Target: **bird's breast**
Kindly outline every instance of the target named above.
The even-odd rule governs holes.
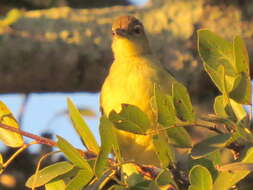
[[[130,60],[126,63],[120,63],[115,62],[112,66],[109,74],[103,86],[102,91],[102,100],[101,105],[106,115],[110,114],[110,111],[114,110],[118,112],[121,110],[121,104],[130,104],[134,105],[138,107],[149,115],[149,117],[152,117],[151,98],[152,100],[153,94],[154,81],[153,79],[154,75],[154,71],[148,65],[141,63],[141,60]]]

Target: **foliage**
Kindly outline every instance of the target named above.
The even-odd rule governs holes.
[[[205,70],[221,93],[214,99],[214,115],[196,116],[186,89],[182,84],[175,82],[172,86],[172,95],[165,94],[160,90],[158,85],[154,85],[154,109],[157,114],[158,129],[153,131],[148,130],[152,124],[147,115],[138,108],[132,105],[123,104],[122,109],[119,113],[112,111],[108,117],[101,116],[99,128],[101,140],[101,146],[99,146],[81,114],[70,99],[67,100],[71,120],[75,129],[84,142],[86,150],[78,150],[63,138],[58,136],[58,143],[36,138],[38,143],[56,146],[64,154],[68,161],[58,162],[38,170],[27,180],[26,186],[32,188],[43,186],[48,190],[61,189],[85,189],[89,190],[98,189],[110,189],[121,190],[128,189],[157,190],[162,189],[215,190],[228,190],[235,186],[239,189],[243,189],[243,183],[238,182],[246,182],[245,178],[253,171],[253,137],[251,125],[251,111],[252,105],[251,83],[249,73],[249,60],[244,41],[238,36],[230,42],[207,30],[198,30],[198,50],[204,66]],[[133,162],[124,162],[121,157],[115,128],[131,133],[142,135],[151,135],[162,167],[158,168],[154,166],[143,166]],[[27,135],[20,130],[11,113],[2,102],[0,108],[1,123],[0,138],[7,146],[20,147],[22,151],[25,145],[21,137]],[[217,134],[209,135],[192,146],[193,141],[186,128],[197,128],[201,127]],[[175,156],[175,148],[179,156],[182,148],[188,148],[188,153],[182,160]],[[132,168],[133,172],[128,176],[120,174],[120,168]],[[2,172],[17,153],[6,162],[0,157]],[[225,151],[232,153],[234,157],[229,159],[228,163],[224,162],[226,156]],[[246,110],[246,106],[251,109],[249,114]],[[253,186],[248,182],[247,187]]]

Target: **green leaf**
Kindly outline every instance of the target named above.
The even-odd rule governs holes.
[[[111,151],[113,145],[114,139],[113,141],[113,137],[115,137],[115,134],[111,134],[114,132],[113,128],[113,124],[105,117],[107,116],[102,116],[100,119],[100,123],[99,128],[101,140],[101,146],[100,151],[95,164],[95,173],[98,178],[100,178],[101,177],[108,166],[108,156]]]
[[[45,189],[48,190],[61,190],[65,189],[66,186],[64,180],[54,180],[50,182],[45,185]]]
[[[204,62],[204,67],[206,71],[209,75],[211,79],[216,86],[222,94],[223,92],[224,94],[224,78],[225,74],[224,67],[222,66],[217,67],[216,71],[215,69],[214,69],[209,65],[205,63]]]
[[[137,107],[133,105],[126,104],[122,104],[122,109],[119,114],[114,111],[111,111],[109,115],[109,118],[114,124],[118,129],[126,131],[137,134],[145,134],[147,130],[151,128],[151,125],[147,115]]]
[[[253,143],[253,135],[249,128],[250,126],[250,122],[248,117],[247,117],[243,119],[237,123],[237,127],[238,125],[237,129],[238,135],[243,139],[252,143]]]
[[[213,189],[222,190],[227,190],[231,188],[234,185],[247,176],[250,172],[249,170],[244,170],[246,171],[236,171],[232,172],[228,171],[220,172],[214,183]],[[242,163],[253,163],[253,148],[252,147],[249,149],[248,150],[246,155],[241,162]]]
[[[235,163],[226,164],[218,167],[218,171],[227,171],[231,172],[242,171],[253,171],[253,163],[247,163],[237,162],[233,162]]]
[[[236,76],[233,88],[234,89],[230,92],[229,96],[239,103],[243,104],[247,104],[250,105],[251,103],[251,84],[250,77],[247,73],[243,72],[242,72]]]
[[[129,190],[148,190],[150,182],[151,181],[143,181],[129,188]]]
[[[167,169],[163,169],[165,170],[162,170],[156,178],[155,181],[157,185],[160,189],[161,190],[166,190],[170,188],[172,186],[176,188],[177,190],[178,188],[178,187],[171,172]]]
[[[235,122],[239,121],[246,117],[247,115],[247,113],[241,104],[239,104],[232,99],[226,100],[226,98],[225,97],[221,95],[222,96],[217,96],[215,99],[214,106],[214,110],[217,115],[223,118],[225,118],[233,120]]]
[[[175,161],[175,154],[174,150],[172,146],[168,144],[168,142],[164,136],[160,135],[154,135],[153,137],[153,141],[155,148],[155,150],[157,154],[160,161],[161,165],[163,168],[167,167],[170,163],[174,163]]]
[[[234,49],[232,43],[225,40],[219,36],[207,30],[198,30],[198,49],[200,56],[203,60],[205,69],[214,83],[223,94],[226,94],[232,90],[235,78],[238,73],[234,57]]]
[[[76,176],[72,178],[70,182],[67,185],[67,186],[65,190],[82,190],[83,187],[89,183],[93,176],[88,172],[87,171],[86,169],[80,169],[76,175]]]
[[[215,99],[214,104],[214,110],[215,114],[219,116],[220,117],[224,118],[228,118],[228,116],[225,110],[226,104],[226,102],[223,95],[219,95],[221,96],[217,96]]]
[[[221,162],[221,155],[220,151],[217,151],[213,152],[207,156],[207,159],[211,160],[214,165],[216,165],[221,164],[222,160]]]
[[[198,47],[199,53],[204,63],[205,68],[212,80],[218,88],[224,95],[230,92],[230,97],[239,103],[246,104],[251,104],[251,85],[249,73],[249,60],[247,50],[244,41],[238,36],[234,39],[233,43],[229,42],[225,40],[219,36],[207,30],[198,30]],[[224,71],[220,70],[220,67],[224,67]]]
[[[74,104],[70,98],[68,98],[67,101],[70,117],[73,123],[73,125],[78,134],[80,135],[83,141],[89,150],[97,154],[98,154],[99,150],[99,147],[94,136],[88,126],[85,122],[81,114]]]
[[[223,65],[225,69],[225,75],[227,75],[234,76],[236,72],[236,67],[234,59],[233,44],[219,36],[214,33],[204,29],[205,30],[198,30],[197,34],[198,36],[198,51],[200,55],[200,56],[204,62],[205,63],[212,68],[217,71],[218,67],[221,65]]]
[[[158,118],[158,122],[164,126],[166,126],[167,127],[172,125],[175,124],[177,118],[176,117],[176,112],[174,107],[173,100],[172,96],[162,93],[158,86],[155,86],[154,91],[156,103]]]
[[[204,167],[200,165],[195,165],[190,171],[189,176],[190,184],[191,184],[189,188],[191,190],[212,190],[212,178],[208,170]]]
[[[249,74],[249,58],[246,46],[243,40],[240,36],[236,36],[234,39],[233,44],[234,48],[234,52],[236,64],[237,72],[239,73],[243,72],[247,73],[248,76]]]
[[[59,136],[57,136],[58,139],[57,144],[58,148],[62,151],[67,158],[69,160],[78,167],[84,169],[86,169],[88,174],[92,176],[93,176],[93,172],[90,166],[87,161],[88,160],[85,160],[75,148],[63,138]]]
[[[22,136],[20,134],[1,128],[0,129],[0,140],[6,145],[12,147],[19,147],[23,145],[24,143]],[[15,118],[12,113],[5,104],[1,101],[0,102],[0,123],[7,125],[16,129],[18,129],[20,128]]]
[[[192,159],[189,155],[188,166],[188,167],[190,170],[193,166],[198,165],[202,165],[204,167],[208,169],[211,174],[213,179],[215,179],[216,178],[218,174],[217,169],[216,169],[214,164],[215,164],[214,162],[207,157],[203,158],[196,159]]]
[[[149,185],[149,188],[146,190],[161,190],[161,188],[159,188],[159,186],[153,181],[151,181]],[[168,189],[168,188],[167,187],[167,189]],[[162,190],[163,190],[163,189],[162,188]]]
[[[247,113],[243,106],[232,99],[229,99],[229,103],[230,104],[226,105],[225,109],[227,113],[232,119],[232,120],[237,121],[239,121],[245,118],[246,116],[247,118]]]
[[[117,161],[120,163],[124,161],[123,160],[121,154],[119,145],[117,135],[116,136],[117,131],[115,130],[118,130],[114,127],[112,127],[112,134],[111,132],[112,136],[111,137],[113,142],[112,149],[113,147],[113,152]]]
[[[186,90],[185,86],[178,82],[174,82],[172,88],[173,100],[175,108],[177,113],[177,117],[181,120],[185,121],[189,121],[191,122],[195,120],[195,116],[191,102],[187,89]]]
[[[64,161],[60,162],[58,162],[49,166],[46,167],[39,171],[36,177],[36,179],[35,176],[36,175],[32,175],[26,182],[26,186],[30,188],[32,188],[33,185],[36,185],[33,187],[38,187],[43,185],[47,183],[53,179],[68,172],[73,169],[74,166],[71,163]],[[34,183],[34,180],[35,178],[36,180]]]
[[[168,128],[167,130],[167,134],[170,143],[177,147],[184,148],[188,148],[192,147],[192,140],[190,136],[186,130],[182,127],[175,127],[173,128]]]
[[[174,107],[173,100],[172,96],[167,95],[162,92],[161,91],[157,86],[155,86],[154,91],[156,102],[157,111],[158,117],[158,122],[163,126],[167,127],[172,125],[176,123],[177,118],[176,117],[176,112]],[[184,148],[188,148],[192,146],[191,141],[192,143],[191,138],[186,130],[182,127],[177,127],[173,128],[168,128],[167,130],[167,134],[169,138],[170,143],[175,145],[175,146]]]
[[[231,134],[221,134],[211,137],[208,138],[200,142],[195,145],[194,146],[191,152],[191,154],[192,158],[196,159],[199,158],[204,157],[209,154],[220,149],[225,147],[229,141],[232,136]]]

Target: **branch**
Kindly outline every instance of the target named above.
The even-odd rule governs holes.
[[[57,146],[57,143],[54,141],[50,139],[33,134],[16,128],[12,127],[2,123],[0,123],[0,128],[2,128],[12,132],[17,133],[21,135],[32,139],[36,141],[38,145],[39,144],[42,144],[54,147]],[[85,151],[85,152],[79,149],[77,149],[82,156],[85,156],[86,159],[92,159],[96,157],[97,155],[90,151]]]
[[[253,52],[253,40],[251,37],[253,33],[253,29],[252,20],[243,18],[244,11],[237,7],[213,5],[199,1],[188,1],[180,0],[176,1],[168,0],[166,1],[154,0],[142,7],[128,6],[119,6],[107,8],[95,9],[73,9],[66,7],[35,11],[27,11],[22,18],[1,32],[0,36],[1,42],[0,51],[0,72],[1,76],[0,85],[0,93],[7,93],[53,92],[81,92],[85,91],[92,92],[98,92],[112,62],[111,42],[110,31],[112,21],[114,17],[124,14],[133,14],[140,18],[143,22],[151,42],[152,48],[167,68],[175,74],[176,78],[183,82],[190,90],[192,97],[199,99],[209,98],[215,90],[206,74],[203,74],[203,68],[196,51],[195,33],[196,29],[205,27],[229,38],[240,33],[248,44],[250,53]],[[219,16],[213,18],[210,13],[212,13]]]

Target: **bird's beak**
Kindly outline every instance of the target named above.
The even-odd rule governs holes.
[[[115,29],[113,32],[113,35],[125,37],[123,36],[127,36],[127,31],[124,29],[117,28],[119,29]]]

